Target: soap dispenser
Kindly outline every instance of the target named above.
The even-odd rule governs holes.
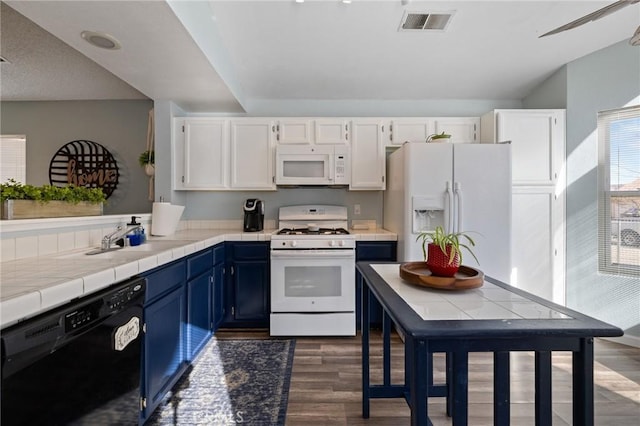
[[[141,217],[135,216],[131,216],[131,221],[126,225],[129,227],[133,226],[137,226],[132,235],[126,236],[129,240],[131,246],[139,245],[145,242],[146,238],[144,229],[141,224],[135,220]]]

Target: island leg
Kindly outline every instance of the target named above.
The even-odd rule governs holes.
[[[594,351],[593,338],[582,338],[580,341],[580,350],[573,353],[573,366],[572,370],[573,382],[573,424],[577,425],[594,426],[594,376],[593,372],[594,356]]]

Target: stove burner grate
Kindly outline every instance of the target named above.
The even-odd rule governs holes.
[[[346,235],[350,233],[344,228],[320,228],[316,231],[312,231],[307,228],[284,228],[278,231],[277,235]]]

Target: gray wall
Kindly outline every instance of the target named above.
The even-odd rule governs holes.
[[[89,140],[105,146],[115,158],[118,165],[120,174],[118,187],[107,201],[104,210],[104,214],[150,213],[152,204],[147,200],[148,180],[138,162],[138,155],[146,149],[148,112],[153,106],[153,102],[146,100],[126,101],[48,101],[0,102],[0,134],[25,134],[27,138],[26,146],[27,165],[27,184],[40,185],[49,184],[49,162],[58,150],[65,144],[74,140]]]
[[[566,167],[567,173],[566,222],[567,226],[566,253],[567,269],[566,286],[568,306],[623,328],[629,342],[640,347],[640,279],[598,273],[598,247],[597,138],[597,111],[617,108],[640,103],[640,49],[631,46],[625,41],[571,62],[524,100],[523,104],[531,108],[552,108],[562,103],[556,91],[562,91],[562,82],[566,80],[564,93],[567,112],[567,154]]]
[[[529,109],[567,109],[567,66],[565,65],[556,72],[537,87],[523,101],[523,107]]]

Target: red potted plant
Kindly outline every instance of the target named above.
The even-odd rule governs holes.
[[[422,241],[422,246],[424,258],[429,269],[433,275],[439,276],[452,277],[457,272],[462,261],[462,248],[466,249],[474,258],[478,262],[477,258],[470,247],[476,246],[474,240],[464,232],[446,233],[441,226],[437,226],[433,232],[424,232],[418,235],[417,241]]]

